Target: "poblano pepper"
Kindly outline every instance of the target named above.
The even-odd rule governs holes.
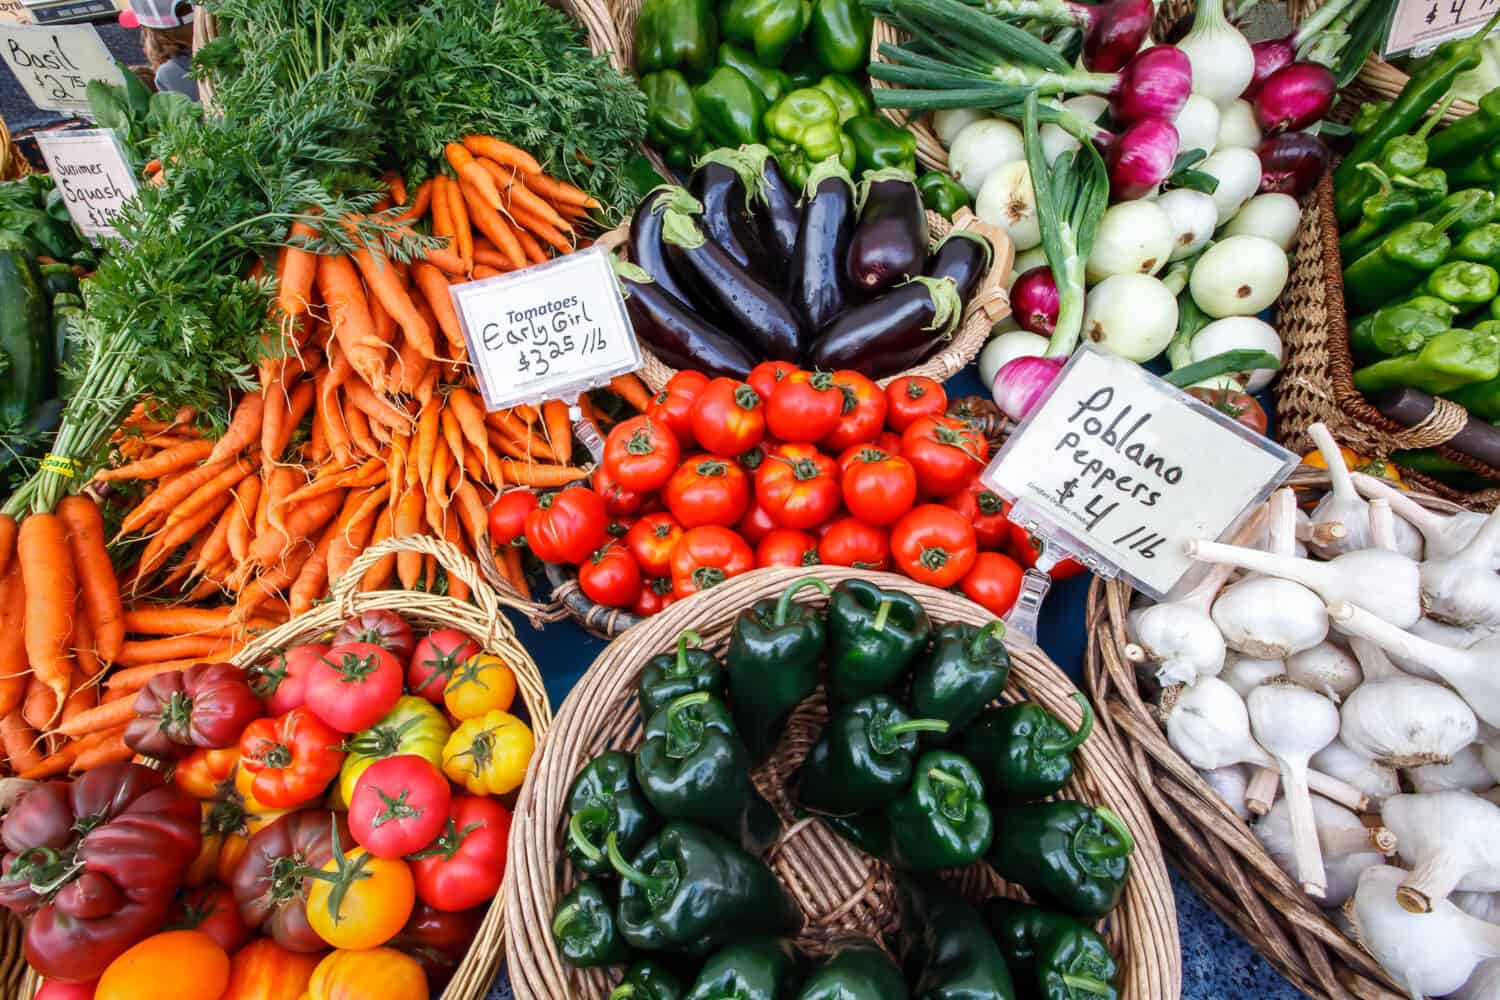
[[[1453,329],[1441,333],[1414,352],[1381,360],[1356,370],[1353,375],[1354,385],[1363,393],[1374,394],[1396,386],[1415,388],[1435,395],[1447,393],[1464,385],[1486,381],[1500,375],[1500,340],[1491,334],[1463,329]]]
[[[858,0],[814,0],[809,27],[810,43],[818,60],[828,71],[844,74],[853,74],[863,72],[868,65],[873,29],[873,14]]]
[[[1072,753],[1087,740],[1092,731],[1094,715],[1087,699],[1080,693],[1074,695],[1082,712],[1082,719],[1076,731],[1071,730],[1056,716],[1035,703],[1020,703],[985,710],[964,734],[958,747],[981,772],[987,791],[999,801],[1024,802],[1044,798],[1059,792],[1071,777],[1073,770]]]
[[[660,152],[668,165],[686,170],[705,145],[701,116],[694,100],[692,87],[682,73],[676,70],[663,70],[640,77],[640,86],[647,99],[647,142]]]
[[[642,669],[637,684],[639,713],[643,719],[648,719],[661,708],[682,695],[703,691],[722,698],[726,688],[725,670],[718,659],[708,650],[688,647],[689,642],[701,645],[701,637],[693,630],[684,630],[678,638],[675,652],[653,656]]]
[[[838,110],[839,124],[843,125],[856,117],[873,113],[873,103],[863,87],[848,77],[834,73],[823,75],[813,87],[830,98]]]
[[[987,857],[1001,878],[1025,888],[1033,899],[1087,921],[1102,919],[1117,904],[1129,871],[1129,856],[1135,848],[1134,839],[1120,817],[1105,807],[1092,808],[1076,801],[1063,800],[1000,808],[995,816],[998,831]]]
[[[887,695],[873,695],[834,709],[828,723],[800,771],[799,804],[815,812],[839,815],[851,815],[882,806],[903,793],[912,781],[913,758],[919,747],[918,734],[925,732],[944,733],[950,726],[941,719],[913,718]]]
[[[1423,290],[1427,294],[1458,306],[1463,312],[1474,306],[1490,302],[1500,290],[1500,272],[1486,264],[1464,260],[1451,260],[1441,265],[1428,275],[1424,282]]]
[[[718,66],[703,84],[693,88],[693,94],[702,122],[705,135],[712,142],[720,146],[735,146],[758,143],[762,140],[762,120],[766,112],[766,102],[760,90],[738,70],[726,65]]]
[[[656,818],[635,776],[635,762],[632,754],[619,751],[607,751],[588,763],[577,775],[570,789],[567,806],[570,814],[566,851],[575,865],[589,874],[605,874],[613,871],[605,854],[605,844],[610,833],[616,833],[623,850],[632,853],[640,847],[656,825]]]
[[[1066,915],[998,896],[982,904],[984,920],[1022,989],[1040,1000],[1118,1000],[1118,964],[1106,941],[1089,927]]]
[[[718,65],[731,67],[741,73],[760,92],[768,107],[776,101],[791,88],[788,75],[780,70],[765,67],[758,63],[749,51],[728,42],[720,44],[718,51]]]
[[[651,959],[641,959],[633,963],[626,972],[623,978],[608,995],[608,1000],[682,1000],[685,995],[681,980],[674,972],[659,962]]]
[[[696,692],[681,696],[656,712],[645,725],[644,739],[636,753],[636,776],[648,801],[665,819],[697,821],[724,834],[757,855],[768,848],[780,831],[780,821],[771,805],[760,795],[750,780],[750,759],[726,706],[709,692]]]
[[[644,0],[637,19],[635,33],[636,72],[643,76],[658,70],[677,69],[696,77],[707,74],[713,63],[718,37],[718,26],[710,0]]]
[[[926,647],[932,626],[920,603],[904,591],[884,590],[867,581],[855,579],[842,581],[834,590],[828,608],[829,663],[828,694],[832,703],[845,702],[892,689],[903,679],[916,656]]]
[[[876,810],[852,816],[820,816],[824,825],[862,852],[881,860],[891,861],[892,853],[889,823],[884,810]]]
[[[817,609],[796,603],[793,599],[798,592],[811,587],[826,595],[830,588],[820,580],[809,577],[794,582],[777,598],[761,599],[736,617],[726,655],[729,687],[739,728],[753,760],[763,760],[774,747],[792,710],[816,690],[818,683],[818,664],[824,652],[827,640],[823,616]]]
[[[792,996],[800,981],[800,957],[788,939],[774,937],[755,937],[728,945],[707,960],[687,995],[687,1000],[783,1000]]]
[[[1470,231],[1457,240],[1450,252],[1449,261],[1462,260],[1486,264],[1492,267],[1500,266],[1500,223],[1491,222]]]
[[[912,713],[922,717],[931,717],[948,721],[950,733],[960,733],[993,701],[998,699],[1009,675],[1010,659],[1003,640],[1005,625],[998,620],[981,627],[958,623],[941,626],[935,631],[931,650],[913,671],[908,702]]]
[[[912,994],[922,1000],[1015,1000],[1016,992],[1005,958],[978,911],[938,882],[902,877],[897,879],[901,918],[900,954],[912,984]]]
[[[1388,175],[1411,177],[1427,166],[1429,153],[1427,138],[1457,96],[1450,92],[1438,107],[1413,134],[1393,136],[1384,146],[1379,156],[1379,165]],[[1360,162],[1358,169],[1365,169],[1367,165]]]
[[[1495,88],[1481,97],[1475,112],[1447,126],[1428,141],[1429,161],[1440,165],[1459,164],[1481,153],[1493,144],[1495,136],[1500,133],[1500,88]]]
[[[916,761],[911,787],[886,807],[885,814],[890,833],[891,863],[904,870],[924,872],[967,866],[983,857],[993,841],[995,827],[992,812],[985,800],[985,787],[978,771],[965,757],[946,751],[928,751]]]
[[[1419,210],[1417,196],[1409,190],[1393,186],[1391,179],[1381,168],[1372,163],[1364,163],[1359,167],[1376,178],[1380,188],[1362,201],[1360,223],[1341,237],[1340,248],[1345,260],[1352,259],[1355,250],[1381,234],[1413,218]]]
[[[1480,226],[1496,220],[1500,206],[1493,192],[1469,188],[1454,191],[1442,199],[1439,204],[1421,213],[1414,222],[1436,222],[1458,209],[1448,230],[1455,239]]]
[[[1407,300],[1386,306],[1374,313],[1357,319],[1350,329],[1350,345],[1361,362],[1370,362],[1383,357],[1392,357],[1416,351],[1433,338],[1451,328],[1453,316],[1457,314],[1457,308],[1448,303],[1441,303],[1453,312],[1445,316],[1435,315],[1430,311]]]
[[[939,171],[929,171],[918,178],[917,185],[922,194],[924,206],[950,220],[959,209],[968,205],[970,201],[967,191],[947,174]]]
[[[887,168],[899,168],[913,174],[916,172],[916,138],[914,133],[894,124],[877,114],[862,114],[845,122],[844,131],[854,144],[857,176],[869,171]]]
[[[607,849],[612,864],[621,878],[617,925],[628,944],[645,951],[673,951],[704,956],[733,941],[760,934],[789,935],[801,929],[801,912],[787,896],[777,877],[765,864],[714,832],[690,823],[671,822],[645,844],[633,859],[627,861],[612,838]]]
[[[910,995],[900,970],[892,960],[873,940],[859,938],[834,943],[832,954],[820,964],[805,982],[797,1000],[908,1000]]]
[[[1351,315],[1369,311],[1405,294],[1419,285],[1429,273],[1443,262],[1452,244],[1445,231],[1465,212],[1472,208],[1475,199],[1471,196],[1434,222],[1414,221],[1401,225],[1380,241],[1376,247],[1350,264],[1344,271],[1345,295]]]
[[[617,924],[614,904],[600,881],[584,881],[561,899],[552,921],[551,930],[560,954],[572,965],[579,968],[590,968],[624,964],[631,955]]]
[[[763,66],[774,68],[781,64],[787,52],[799,39],[810,22],[812,12],[809,0],[728,0],[721,9],[721,25],[725,39],[753,47],[757,59]]]
[[[830,96],[814,86],[794,90],[784,95],[765,114],[766,145],[771,149],[788,181],[797,189],[804,186],[813,166],[827,159],[836,158],[850,171],[855,167],[853,142],[842,131],[838,107]]]

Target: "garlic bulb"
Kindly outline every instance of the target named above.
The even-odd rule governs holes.
[[[1400,905],[1414,912],[1428,912],[1436,901],[1444,899],[1454,890],[1489,892],[1500,890],[1500,807],[1466,791],[1394,795],[1384,802],[1381,813],[1384,825],[1397,835],[1400,859],[1414,867],[1399,886]]]
[[[1367,680],[1351,693],[1341,707],[1340,739],[1351,749],[1395,768],[1449,763],[1456,752],[1474,741],[1478,733],[1478,718],[1459,695],[1439,684],[1398,672],[1381,649],[1366,639],[1352,638],[1351,645],[1363,666]]]
[[[1286,659],[1286,674],[1290,679],[1304,687],[1322,694],[1337,704],[1356,689],[1363,678],[1359,664],[1352,655],[1326,641],[1311,648],[1294,653]]]
[[[1400,783],[1397,769],[1379,763],[1369,756],[1355,752],[1340,740],[1335,740],[1312,757],[1311,764],[1316,770],[1357,788],[1367,796],[1371,804],[1377,807],[1388,796],[1401,793]]]
[[[1455,649],[1466,649],[1478,642],[1493,635],[1495,631],[1485,626],[1462,627],[1441,622],[1434,618],[1424,617],[1414,624],[1409,630],[1412,634],[1435,643]],[[1442,681],[1441,675],[1418,659],[1410,658],[1388,651],[1392,661],[1402,672],[1429,680]]]
[[[1285,661],[1278,659],[1261,659],[1236,652],[1231,652],[1226,655],[1224,669],[1219,676],[1243,697],[1248,695],[1250,691],[1275,677],[1284,675],[1286,671]]]
[[[1455,554],[1425,560],[1420,567],[1422,603],[1428,614],[1441,620],[1460,625],[1478,624],[1489,626],[1500,625],[1500,577],[1491,568],[1500,540],[1500,509],[1492,513],[1464,549]]]
[[[1221,632],[1228,647],[1251,656],[1266,659],[1283,659],[1292,653],[1311,648],[1324,640],[1329,632],[1326,609],[1318,596],[1298,583],[1264,576],[1255,576],[1233,583],[1222,591],[1211,609],[1212,620]]]
[[[1367,505],[1356,489],[1338,446],[1325,425],[1317,422],[1308,428],[1308,434],[1324,459],[1330,480],[1330,490],[1319,500],[1310,517],[1313,526],[1336,521],[1344,525],[1345,533],[1331,544],[1318,544],[1315,540],[1310,546],[1317,555],[1326,558],[1353,551],[1368,549],[1372,543]],[[1412,558],[1418,557],[1422,550],[1422,540],[1415,528],[1401,520],[1396,526],[1398,551]]]
[[[1248,782],[1248,772],[1244,765],[1236,764],[1213,769],[1199,771],[1200,775],[1234,813],[1242,819],[1248,820],[1251,816],[1245,801]]]
[[[1500,959],[1490,959],[1480,964],[1474,971],[1465,985],[1456,992],[1449,995],[1450,1000],[1497,1000],[1500,996]]]
[[[1360,873],[1373,865],[1383,865],[1396,849],[1396,836],[1382,827],[1367,828],[1356,813],[1321,798],[1314,798],[1312,802],[1319,843],[1327,872],[1327,885],[1323,902],[1324,906],[1339,906],[1354,893]],[[1293,846],[1290,809],[1284,797],[1254,826],[1255,834],[1275,862],[1291,875],[1294,871],[1295,857]]]
[[[1406,768],[1403,773],[1417,792],[1430,792],[1450,790],[1460,790],[1478,793],[1487,790],[1496,784],[1484,762],[1481,744],[1471,743],[1454,753],[1450,761]]]
[[[1408,495],[1381,479],[1357,471],[1351,477],[1356,489],[1366,497],[1387,499],[1396,515],[1413,526],[1422,535],[1426,559],[1440,559],[1459,554],[1466,550],[1487,519],[1485,515],[1469,511],[1460,511],[1448,516],[1424,508]],[[1492,554],[1492,568],[1500,569],[1500,554]]]
[[[1397,887],[1407,873],[1393,866],[1373,866],[1362,873],[1349,908],[1359,942],[1415,1000],[1446,995],[1462,987],[1482,960],[1500,957],[1500,927],[1469,916],[1444,899],[1436,899],[1431,913],[1415,914],[1404,909],[1395,899]]]
[[[1247,698],[1246,703],[1254,738],[1276,761],[1290,812],[1297,877],[1305,892],[1316,898],[1323,898],[1326,888],[1326,873],[1318,842],[1307,772],[1310,757],[1338,736],[1339,721],[1338,710],[1329,699],[1284,680],[1276,680],[1253,690]]]

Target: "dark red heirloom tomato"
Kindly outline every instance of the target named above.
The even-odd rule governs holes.
[[[418,900],[406,925],[386,946],[402,952],[416,959],[423,969],[434,997],[449,981],[467,954],[488,909],[481,906],[453,913],[438,910]]]
[[[249,942],[254,933],[244,922],[232,892],[226,885],[209,884],[188,891],[178,899],[166,929],[173,930],[197,930],[206,934],[230,954]]]
[[[336,825],[341,846],[350,844],[350,833],[344,814],[318,809],[309,809],[287,814],[254,835],[232,879],[232,888],[245,924],[270,937],[287,950],[306,953],[323,951],[328,947],[307,920],[307,899],[312,879],[309,873],[318,870],[333,858],[333,831]]]
[[[388,610],[370,610],[355,615],[344,623],[332,639],[332,645],[337,646],[352,643],[362,643],[377,646],[389,652],[397,659],[404,662],[411,656],[415,643],[414,633],[410,625],[396,612]]]
[[[228,663],[205,663],[153,677],[136,697],[133,708],[136,714],[126,727],[125,741],[134,751],[168,761],[183,757],[196,748],[216,749],[236,745],[245,726],[264,714],[264,707],[251,688],[244,671]]]

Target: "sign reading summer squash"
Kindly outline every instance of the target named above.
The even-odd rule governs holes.
[[[73,221],[84,235],[97,245],[102,237],[116,237],[114,219],[123,204],[137,193],[137,184],[115,133],[107,128],[37,135],[39,147]]]
[[[121,83],[120,70],[96,29],[91,24],[49,27],[0,23],[0,51],[32,101],[40,108],[75,113],[87,113],[86,87],[89,81],[96,79],[115,84]]]

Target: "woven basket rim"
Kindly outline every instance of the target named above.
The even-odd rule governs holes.
[[[855,577],[913,593],[937,621],[988,622],[994,617],[960,596],[921,585],[903,577],[831,567],[757,569],[679,602],[617,638],[591,665],[563,705],[522,791],[511,835],[506,903],[508,926],[515,929],[505,943],[513,987],[521,998],[603,994],[604,975],[567,972],[556,953],[548,928],[555,900],[574,877],[557,847],[567,790],[579,766],[606,745],[617,745],[630,727],[636,667],[647,656],[670,649],[683,628],[695,629],[710,647],[721,647],[735,614],[755,599],[779,593],[791,582],[811,575],[831,584]],[[1116,943],[1127,934],[1131,945],[1120,953],[1127,1000],[1161,1000],[1181,994],[1181,960],[1171,888],[1147,810],[1126,771],[1126,763],[1112,740],[1091,738],[1080,752],[1077,773],[1066,794],[1092,801],[1106,799],[1138,836],[1130,881],[1120,907],[1110,916],[1108,932]],[[1073,724],[1080,716],[1070,696],[1078,690],[1038,648],[1011,644],[1012,670],[1008,693],[1023,691]],[[852,877],[847,870],[817,872],[803,859],[797,870],[813,882]],[[807,832],[808,823],[820,830],[822,825],[810,820],[791,826],[772,854]],[[581,993],[577,984],[584,979],[590,987]],[[834,863],[819,855],[818,864]]]

